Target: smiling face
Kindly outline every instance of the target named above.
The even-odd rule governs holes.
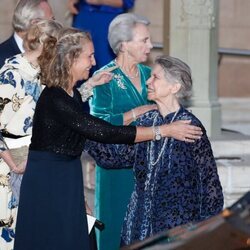
[[[150,38],[150,34],[147,26],[143,24],[139,23],[134,27],[133,32],[133,37],[132,41],[124,42],[124,47],[127,52],[133,59],[136,63],[140,63],[146,61],[151,50],[153,46],[152,45]]]
[[[87,42],[87,43],[83,45],[82,51],[77,59],[75,59],[74,63],[73,63],[71,68],[71,72],[73,79],[73,84],[80,80],[84,80],[88,79],[89,75],[89,72],[92,67],[96,65],[96,63],[94,55],[94,47],[92,42]]]
[[[167,98],[172,98],[178,92],[180,88],[180,84],[179,83],[171,82],[170,81],[166,79],[164,70],[163,69],[159,64],[156,64],[153,69],[150,77],[147,82],[148,88],[148,100],[155,101],[156,103],[159,102],[163,102]]]

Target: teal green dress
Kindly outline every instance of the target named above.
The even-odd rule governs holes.
[[[109,169],[109,170],[96,166],[96,173],[95,208],[95,214],[97,218],[104,222],[106,228],[101,232],[97,231],[98,250],[117,250],[120,246],[121,231],[122,225],[130,198],[134,185],[134,179],[132,167],[129,169]],[[151,73],[151,69],[145,65],[139,64],[138,67],[141,79],[141,94],[137,90],[126,75],[118,68],[111,72],[115,75],[112,80],[108,83],[95,88],[93,97],[90,101],[90,106],[91,114],[95,116],[103,119],[115,125],[123,125],[123,114],[128,111],[136,107],[143,105],[148,104],[146,82]],[[112,61],[101,69],[101,70],[115,66],[115,62]]]

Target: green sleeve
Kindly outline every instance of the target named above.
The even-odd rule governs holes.
[[[123,123],[123,113],[114,114],[113,112],[113,108],[114,102],[113,100],[111,88],[112,88],[111,83],[110,83],[100,86],[96,87],[93,92],[93,96],[91,100],[90,101],[90,106],[91,114],[102,119],[115,125],[122,125]]]

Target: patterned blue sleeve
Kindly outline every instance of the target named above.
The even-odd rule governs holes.
[[[4,140],[4,137],[3,139],[1,132],[0,134],[0,153],[8,149],[8,148]]]
[[[95,160],[98,165],[104,168],[131,168],[133,165],[135,157],[135,145],[115,144],[104,144],[88,140],[87,140],[84,147],[84,151],[85,151],[91,155]]]
[[[133,8],[134,6],[134,4],[135,0],[123,0],[123,5],[124,9],[128,10],[129,9]]]
[[[223,208],[223,196],[221,184],[218,176],[216,163],[213,154],[212,150],[211,145],[207,137],[205,129],[203,129],[203,134],[200,140],[194,143],[194,157],[198,168],[200,172],[201,190],[201,199],[202,203],[201,212],[201,216],[205,219],[211,216],[213,216],[221,212]]]

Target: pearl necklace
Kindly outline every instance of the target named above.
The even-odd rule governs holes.
[[[150,164],[151,166],[155,166],[159,161],[164,151],[168,141],[168,137],[167,136],[164,140],[164,142],[159,154],[158,155],[156,160],[154,162],[153,151],[154,141],[151,141],[150,144]],[[177,114],[179,110],[180,109],[178,109],[173,116],[169,124],[171,124],[174,120],[175,119]],[[154,126],[155,126],[157,115],[158,117],[158,113],[157,112],[154,118],[153,125]]]
[[[122,70],[126,77],[128,77],[130,79],[134,79],[138,77],[139,75],[139,71],[137,67],[137,73],[136,71],[135,75],[131,76],[125,73],[125,70],[121,67]]]
[[[137,70],[135,74],[133,75],[129,75],[126,73],[125,72],[125,68],[124,70],[123,65],[121,66],[119,66],[116,59],[114,59],[115,64],[120,67],[120,68],[126,77],[130,79],[134,79],[138,77],[139,75],[139,70],[137,66]]]

